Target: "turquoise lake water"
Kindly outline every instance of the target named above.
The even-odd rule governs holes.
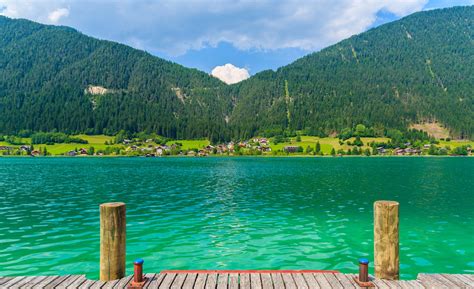
[[[145,259],[145,272],[157,272],[163,269],[334,269],[348,273],[357,271],[357,259],[362,256],[373,260],[373,201],[386,199],[400,201],[400,257],[402,278],[414,278],[418,272],[474,273],[474,158],[254,158],[0,158],[0,275],[86,274],[90,278],[97,278],[99,269],[99,204],[111,201],[121,201],[127,203],[127,269],[131,274],[133,260],[139,256]]]

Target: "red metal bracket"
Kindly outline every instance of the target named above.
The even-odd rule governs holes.
[[[359,278],[357,277],[353,277],[353,280],[361,287],[375,287],[375,286],[372,282],[368,281],[369,282],[363,282],[359,281]]]

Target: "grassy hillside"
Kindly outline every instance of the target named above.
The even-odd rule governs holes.
[[[342,149],[346,151],[353,147],[346,144],[347,141],[353,142],[355,138],[351,138],[347,140],[343,145],[339,144],[339,139],[330,137],[324,138],[308,136],[301,136],[301,142],[296,141],[296,138],[291,138],[292,141],[275,144],[271,142],[270,145],[273,151],[278,151],[283,150],[285,146],[301,146],[304,150],[308,145],[314,149],[316,147],[316,143],[319,142],[321,147],[321,150],[324,154],[329,155],[333,147],[336,151]],[[361,139],[365,145],[361,147],[362,149],[369,148],[368,143],[373,142],[386,142],[390,139],[381,137],[382,138],[368,138],[362,137]]]

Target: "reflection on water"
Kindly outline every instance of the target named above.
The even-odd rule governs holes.
[[[127,202],[127,259],[130,264],[136,257],[144,257],[146,272],[156,272],[162,269],[335,269],[345,272],[357,272],[356,260],[360,257],[372,258],[372,205],[375,200],[388,199],[400,201],[401,277],[412,278],[419,272],[474,273],[474,181],[471,175],[474,170],[474,162],[467,158],[173,158],[162,159],[114,158],[101,159],[58,158],[1,158],[0,166],[0,275],[85,274],[92,278],[98,277],[99,253],[99,203],[113,201]]]

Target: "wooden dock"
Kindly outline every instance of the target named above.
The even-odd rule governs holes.
[[[353,279],[356,275],[331,272],[292,271],[163,271],[158,274],[145,274],[147,280],[143,288],[184,289],[285,289],[330,289],[337,288],[341,289],[350,288],[354,289],[360,288]],[[66,275],[64,276],[38,276],[0,277],[0,288],[60,288],[64,289],[71,288],[126,288],[133,276],[106,282],[86,279],[85,275]],[[474,288],[474,275],[466,274],[419,274],[416,280],[406,280],[390,281],[370,278],[376,288],[434,288],[438,289],[445,288]]]

